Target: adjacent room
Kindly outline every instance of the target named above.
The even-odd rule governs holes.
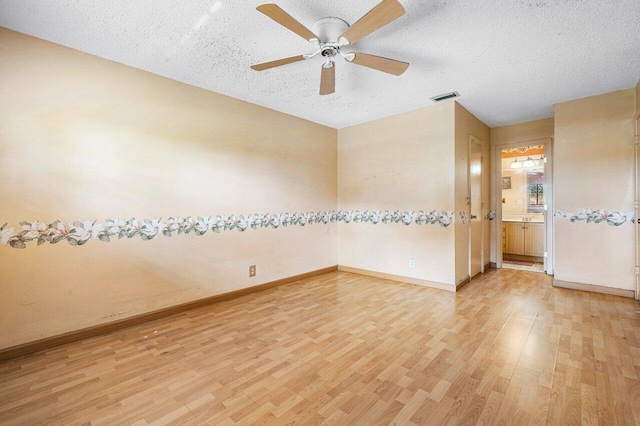
[[[337,424],[342,425],[640,424],[640,183],[638,141],[640,113],[640,1],[430,1],[410,0],[234,2],[226,0],[0,1],[0,425],[227,425]]]
[[[501,192],[500,198],[502,203],[502,267],[539,272],[545,272],[545,218],[545,187],[544,170],[545,166],[544,145],[510,148],[501,150],[501,165],[502,171],[500,188]]]

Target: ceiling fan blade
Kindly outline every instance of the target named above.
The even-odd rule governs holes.
[[[272,68],[300,61],[305,59],[304,55],[300,55],[296,56],[290,57],[276,60],[268,62],[252,65],[251,68],[257,71],[261,71]]]
[[[335,92],[335,63],[331,67],[327,68],[323,65],[322,69],[321,78],[320,90],[319,95],[326,95],[331,94]]]
[[[348,29],[340,36],[339,40],[346,39],[347,44],[352,44],[403,15],[405,11],[401,4],[396,0],[384,0],[376,6]]]
[[[272,3],[266,3],[268,4],[263,4],[257,7],[257,10],[261,12],[280,24],[308,41],[319,38],[312,32],[278,6]]]
[[[372,55],[361,53],[351,52],[348,54],[353,54],[354,58],[350,62],[367,67],[398,76],[404,73],[409,66],[409,63]]]

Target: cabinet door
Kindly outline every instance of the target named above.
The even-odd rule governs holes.
[[[527,223],[525,226],[525,254],[532,256],[544,256],[544,224],[540,223]]]
[[[525,255],[525,224],[518,222],[507,222],[506,225],[506,249],[505,253],[514,254]]]

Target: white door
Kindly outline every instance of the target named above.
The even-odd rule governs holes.
[[[469,145],[469,184],[470,214],[469,218],[470,228],[470,250],[469,273],[471,278],[482,272],[484,267],[483,250],[483,232],[482,201],[482,146],[480,142],[474,138],[470,138]]]

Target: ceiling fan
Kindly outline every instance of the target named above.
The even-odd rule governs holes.
[[[404,14],[405,10],[397,0],[384,0],[351,26],[341,19],[332,17],[323,18],[315,22],[310,30],[288,14],[276,4],[269,3],[258,6],[256,9],[316,46],[316,52],[276,60],[251,66],[255,70],[260,71],[312,58],[318,55],[325,57],[327,61],[322,65],[320,89],[320,95],[327,95],[335,92],[335,59],[337,55],[342,56],[346,61],[395,75],[401,75],[409,67],[408,63],[382,57],[356,52],[343,53],[342,48],[355,43],[371,33],[395,20]]]

